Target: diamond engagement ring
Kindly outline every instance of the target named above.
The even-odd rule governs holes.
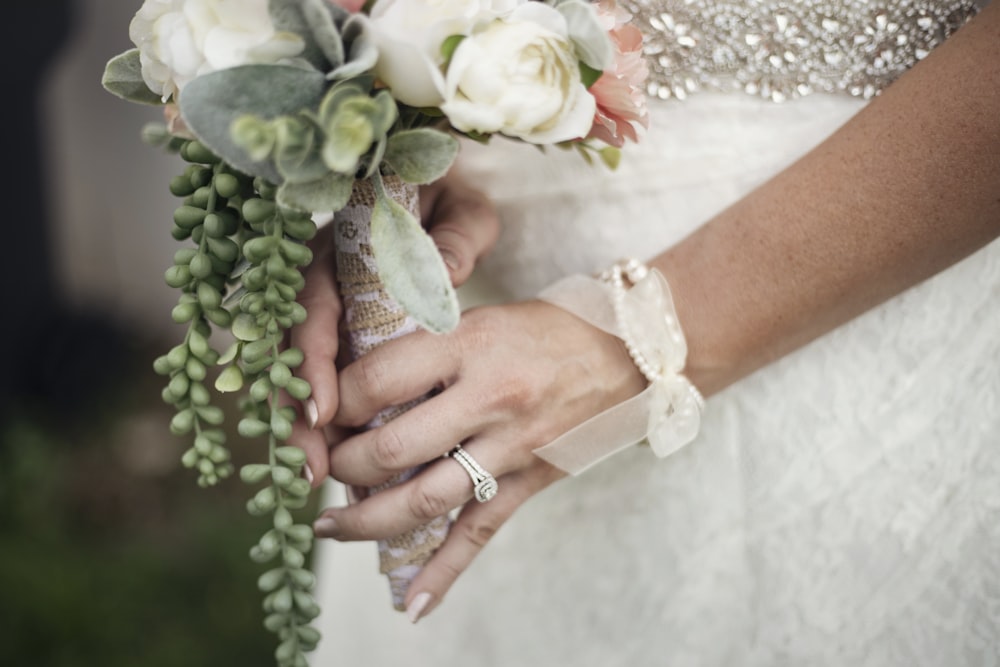
[[[495,497],[498,487],[496,479],[473,459],[459,444],[447,455],[462,466],[471,478],[474,488],[476,500],[481,503],[486,502]]]

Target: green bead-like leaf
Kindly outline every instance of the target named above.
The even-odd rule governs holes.
[[[243,387],[244,381],[243,375],[241,369],[235,364],[227,367],[220,373],[215,382],[215,388],[222,393],[226,393],[238,391]]]
[[[277,439],[284,441],[291,437],[292,431],[292,422],[284,417],[278,411],[272,412],[270,425],[271,427],[271,431]]]
[[[232,332],[235,337],[240,340],[249,342],[259,340],[265,333],[264,329],[258,325],[254,317],[243,313],[235,317],[232,324]]]
[[[252,224],[260,224],[272,219],[276,210],[275,202],[260,198],[251,198],[244,202],[242,209],[243,215],[247,221]]]
[[[267,486],[258,491],[252,500],[253,502],[260,510],[268,512],[273,511],[276,505],[276,495],[273,487]]]
[[[285,580],[287,570],[283,567],[278,567],[267,571],[260,575],[257,582],[258,588],[261,592],[268,593],[274,590],[283,584]]]
[[[388,139],[383,160],[403,181],[413,184],[427,184],[439,179],[448,171],[458,154],[459,142],[455,137],[440,131],[428,128],[411,129],[394,133]]]
[[[174,415],[170,423],[170,431],[175,435],[180,436],[190,432],[194,425],[195,413],[193,409],[189,408],[181,411]]]
[[[450,332],[458,325],[460,313],[459,304],[446,267],[433,241],[413,216],[401,205],[385,196],[378,196],[373,208],[371,223],[372,247],[380,275],[390,296],[396,300],[418,324],[435,333]]]
[[[301,569],[292,569],[287,572],[295,585],[301,589],[308,590],[312,589],[316,584],[316,575],[309,570],[300,568]]]
[[[282,362],[278,361],[273,364],[271,368],[269,377],[273,385],[283,388],[292,377],[290,369]]]
[[[286,490],[290,496],[298,498],[306,498],[312,489],[308,481],[302,478],[297,478],[290,484]],[[286,504],[290,507],[292,506],[290,502]]]
[[[293,602],[292,591],[289,586],[284,586],[276,592],[274,598],[272,598],[272,606],[275,611],[281,613],[287,613],[292,610]]]
[[[258,546],[262,551],[272,555],[277,554],[281,548],[281,533],[274,529],[272,529],[263,534],[258,543]]]
[[[142,77],[139,50],[131,49],[109,60],[102,77],[102,86],[109,92],[128,101],[149,105],[163,105],[161,97],[148,88]]]
[[[239,434],[244,437],[251,438],[261,437],[269,432],[270,428],[268,424],[258,419],[248,417],[240,420],[238,427]]]
[[[285,464],[294,468],[299,468],[306,463],[306,454],[301,448],[292,446],[283,446],[275,449],[275,454],[278,460]]]
[[[314,535],[311,526],[300,524],[290,526],[287,531],[286,531],[291,539],[298,541],[308,541],[313,539]]]
[[[265,479],[270,472],[271,468],[265,464],[247,464],[242,467],[240,471],[240,477],[245,483],[252,484],[258,483]]]
[[[284,532],[293,526],[293,519],[289,511],[283,507],[278,507],[274,514],[274,526],[276,530]],[[277,470],[287,470],[287,468],[275,468],[275,472]]]
[[[290,469],[280,466],[276,466],[272,471],[272,479],[275,484],[280,487],[283,488],[287,487],[295,478],[295,474]]]
[[[287,567],[295,569],[304,567],[305,563],[304,553],[292,546],[286,546],[282,551],[282,558],[284,563]]]
[[[307,400],[311,395],[311,387],[308,382],[301,378],[292,377],[284,388],[295,400],[303,401]]]
[[[289,620],[287,616],[283,614],[269,614],[264,620],[264,627],[273,632],[277,632],[287,626]]]

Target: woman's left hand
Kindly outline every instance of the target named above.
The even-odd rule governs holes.
[[[352,486],[375,486],[397,473],[426,463],[430,464],[413,479],[342,508],[327,509],[314,525],[318,535],[343,540],[372,540],[392,537],[464,505],[446,540],[411,585],[406,600],[411,619],[415,621],[439,603],[452,584],[505,521],[524,501],[565,474],[531,453],[586,419],[640,392],[646,384],[619,340],[553,305],[536,301],[468,310],[452,334],[436,335],[421,331],[384,344],[340,371],[340,403],[334,424],[359,428],[384,408],[424,396],[435,389],[441,392],[379,428],[363,431],[340,442],[331,451],[330,467],[333,478]],[[474,501],[470,477],[458,463],[443,456],[460,443],[480,465],[495,476],[499,487],[495,498],[482,503]]]

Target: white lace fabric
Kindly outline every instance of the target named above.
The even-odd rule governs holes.
[[[697,441],[661,461],[634,447],[535,496],[506,524],[433,613],[414,627],[387,605],[373,545],[321,543],[317,554],[325,640],[312,664],[517,667],[689,667],[983,667],[1000,664],[1000,337],[1000,246],[996,242],[922,284],[710,398]],[[530,298],[566,274],[592,273],[627,255],[646,259],[685,235],[820,142],[866,103],[858,98],[820,94],[778,105],[750,96],[703,91],[681,103],[654,104],[648,138],[627,148],[618,172],[585,166],[576,155],[502,142],[463,147],[464,172],[497,200],[504,223],[503,237],[477,277],[491,289],[474,301]]]

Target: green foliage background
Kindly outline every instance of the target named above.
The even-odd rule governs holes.
[[[180,465],[179,454],[187,441],[170,435],[167,428],[173,410],[159,400],[162,380],[149,365],[166,343],[117,350],[118,359],[108,360],[100,389],[79,394],[71,405],[55,405],[21,396],[2,408],[0,416],[0,664],[12,667],[126,667],[273,666],[274,638],[262,626],[263,612],[255,582],[262,568],[246,556],[268,519],[250,517],[245,510],[247,487],[234,478],[208,490],[196,486],[193,473]],[[260,457],[233,432],[234,458],[238,464]]]

